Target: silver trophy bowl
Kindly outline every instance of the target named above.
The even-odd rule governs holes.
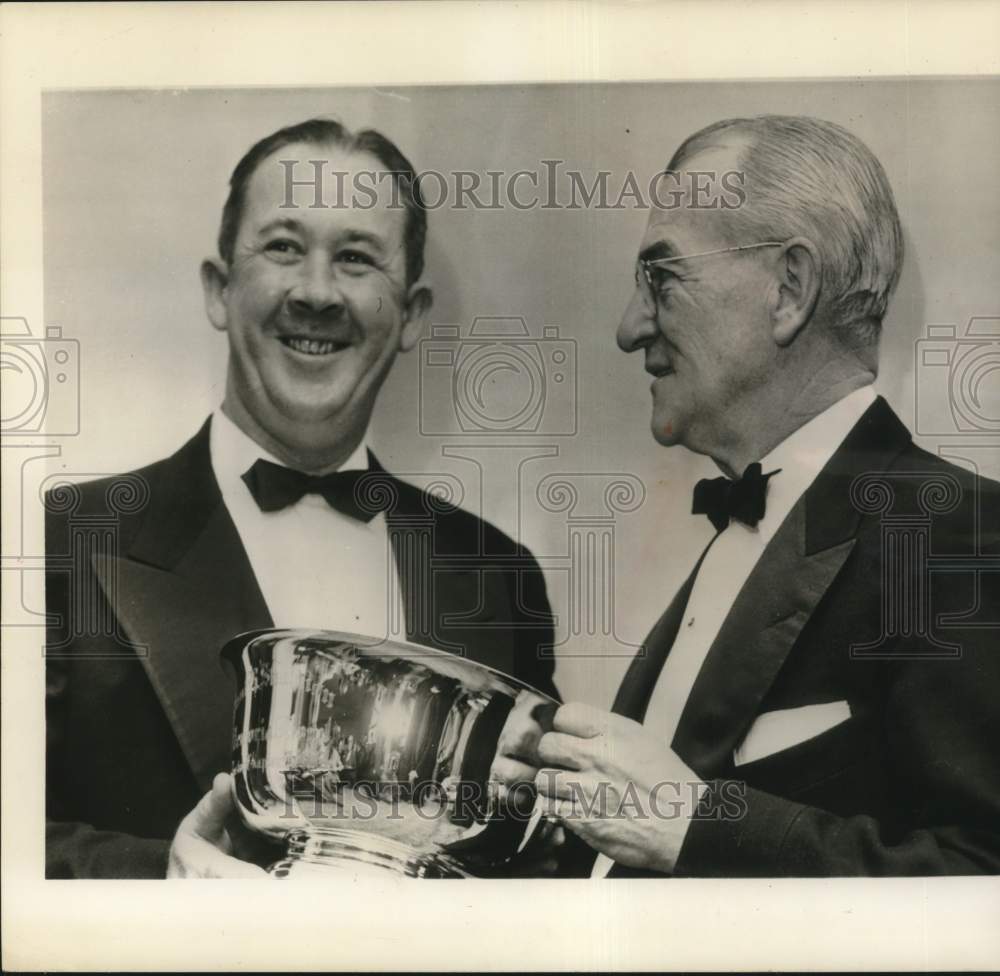
[[[531,784],[504,787],[490,779],[494,757],[531,722],[549,730],[557,704],[553,699],[507,675],[461,657],[413,644],[330,631],[274,629],[235,636],[220,652],[236,678],[232,769],[237,807],[247,827],[285,849],[268,870],[277,878],[305,877],[334,870],[388,870],[410,877],[493,877],[506,872],[540,821]]]

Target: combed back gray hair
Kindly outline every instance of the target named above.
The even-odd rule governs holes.
[[[731,231],[742,238],[736,243],[806,237],[817,247],[823,264],[818,309],[836,323],[851,327],[853,340],[867,344],[877,341],[880,324],[900,273],[903,257],[902,231],[891,187],[879,161],[861,140],[836,124],[808,117],[767,115],[750,118],[728,119],[706,127],[688,138],[676,151],[667,170],[679,170],[698,152],[723,145],[730,134],[747,139],[738,164],[745,176],[746,202],[732,213]]]

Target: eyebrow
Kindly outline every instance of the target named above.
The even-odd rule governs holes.
[[[289,217],[275,219],[267,222],[257,230],[258,235],[265,235],[275,230],[281,229],[293,231],[297,233],[302,233],[303,229],[299,221]]]
[[[639,253],[639,259],[648,261],[666,258],[673,258],[678,256],[679,252],[670,242],[662,240],[649,245]]]
[[[366,231],[355,229],[350,229],[345,232],[344,238],[348,242],[360,242],[367,243],[381,252],[386,251],[386,243],[381,236],[373,232]]]

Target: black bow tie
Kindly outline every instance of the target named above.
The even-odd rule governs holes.
[[[316,476],[258,459],[242,477],[262,512],[277,511],[296,503],[306,494],[313,493],[320,494],[333,509],[360,521],[369,522],[379,510],[383,509],[384,492],[374,491],[365,492],[364,504],[359,496],[358,487],[360,480],[370,474],[369,470],[336,471],[326,475]]]
[[[767,485],[768,479],[781,470],[776,470],[764,475],[760,463],[753,463],[748,466],[740,479],[734,481],[724,477],[699,480],[694,489],[692,514],[706,514],[717,531],[723,531],[734,518],[754,528],[765,515]]]

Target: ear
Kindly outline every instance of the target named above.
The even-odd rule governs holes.
[[[214,258],[207,258],[201,263],[200,272],[206,311],[212,326],[219,331],[225,331],[227,327],[226,293],[228,284],[228,268],[221,260]]]
[[[433,302],[433,292],[429,285],[418,280],[408,290],[403,313],[403,320],[399,346],[401,351],[410,351],[423,333]]]
[[[796,237],[786,242],[776,262],[775,268],[779,278],[777,303],[772,311],[772,335],[778,346],[788,346],[812,317],[820,291],[822,268],[820,256],[814,244],[806,238]]]

